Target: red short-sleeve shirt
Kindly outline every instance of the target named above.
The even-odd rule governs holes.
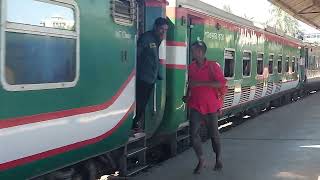
[[[219,92],[217,88],[202,86],[190,87],[190,97],[188,103],[188,107],[196,110],[202,114],[216,113],[220,109],[222,108],[223,104],[222,100],[217,97]],[[213,81],[211,80],[219,81],[224,88],[227,81],[224,76],[219,64],[217,62],[205,60],[204,64],[200,68],[194,60],[189,66],[188,69],[189,81]]]

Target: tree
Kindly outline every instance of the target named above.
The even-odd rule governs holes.
[[[253,21],[254,19],[254,17],[250,17],[246,14],[245,13],[242,17],[248,20]]]
[[[301,39],[299,40],[304,40],[305,32],[299,29],[296,35],[296,38]]]
[[[232,11],[230,5],[223,5],[223,10],[227,12],[232,14]]]
[[[227,4],[223,5],[222,9],[227,12],[231,14],[233,14],[233,12],[230,5],[225,5]],[[244,18],[252,21],[254,18],[255,17],[250,17],[245,13],[242,17]]]
[[[268,25],[281,30],[288,35],[292,36],[296,36],[299,31],[299,27],[298,20],[294,18],[290,15],[284,11],[280,8],[273,5],[270,6],[272,6],[270,12],[271,16],[267,22],[267,26]]]

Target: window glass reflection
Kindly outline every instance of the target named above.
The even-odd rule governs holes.
[[[71,82],[75,80],[76,74],[76,40],[74,39],[62,38],[18,33],[8,32],[6,34],[6,60],[5,67],[6,79],[9,85],[33,84],[52,83],[67,82]]]
[[[9,22],[39,26],[50,28],[53,28],[74,31],[75,29],[75,17],[73,9],[57,5],[39,1],[35,0],[7,0],[7,21]]]

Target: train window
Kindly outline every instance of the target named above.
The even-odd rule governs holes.
[[[234,76],[234,72],[235,56],[235,51],[233,50],[225,50],[224,55],[225,62],[224,66],[225,64],[224,71],[224,76],[227,77],[232,77]]]
[[[10,32],[6,34],[6,67],[11,70],[14,75],[14,79],[7,77],[7,81],[10,85],[25,84],[37,84],[48,83],[67,82],[71,82],[75,79],[76,63],[76,40],[64,38],[42,36],[29,34],[24,34]],[[19,53],[15,52],[19,49]]]
[[[269,56],[269,63],[268,68],[269,74],[273,74],[273,66],[274,56],[275,55],[271,54]]]
[[[15,91],[36,90],[74,87],[78,81],[79,75],[79,38],[78,11],[75,1],[67,1],[71,3],[63,3],[47,1],[25,0],[12,0],[6,1],[7,11],[7,16],[5,27],[5,41],[2,42],[2,47],[5,47],[5,52],[2,52],[5,58],[4,62],[1,66],[2,77],[1,81],[5,89],[9,91]]]
[[[287,56],[285,62],[285,72],[289,72],[289,62],[290,58],[291,57]]]
[[[24,24],[43,27],[60,29],[74,31],[75,29],[75,20],[74,13],[73,9],[66,7],[53,4],[34,0],[8,0],[7,3],[7,22],[12,23]]]
[[[243,55],[243,76],[250,76],[251,72],[251,52],[244,52]]]
[[[296,72],[295,71],[296,59],[294,56],[292,59],[292,73]]]
[[[263,54],[258,54],[257,57],[257,73],[258,75],[262,75],[263,73]]]
[[[111,7],[112,16],[115,22],[115,23],[126,26],[133,26],[135,18],[135,11],[136,11],[135,7],[134,0],[112,0],[111,3],[112,9]]]
[[[278,73],[282,73],[282,55],[279,55],[278,59],[277,70],[278,68]]]

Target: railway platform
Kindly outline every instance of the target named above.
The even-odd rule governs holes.
[[[219,172],[213,171],[214,163],[214,157],[211,148],[210,140],[203,144],[208,164],[200,175],[193,175],[192,171],[197,162],[193,149],[191,148],[175,157],[168,160],[132,178],[132,179],[143,180],[224,180],[320,180],[320,93],[316,93],[296,102],[263,113],[255,118],[249,119],[243,123],[221,134],[224,169]]]

